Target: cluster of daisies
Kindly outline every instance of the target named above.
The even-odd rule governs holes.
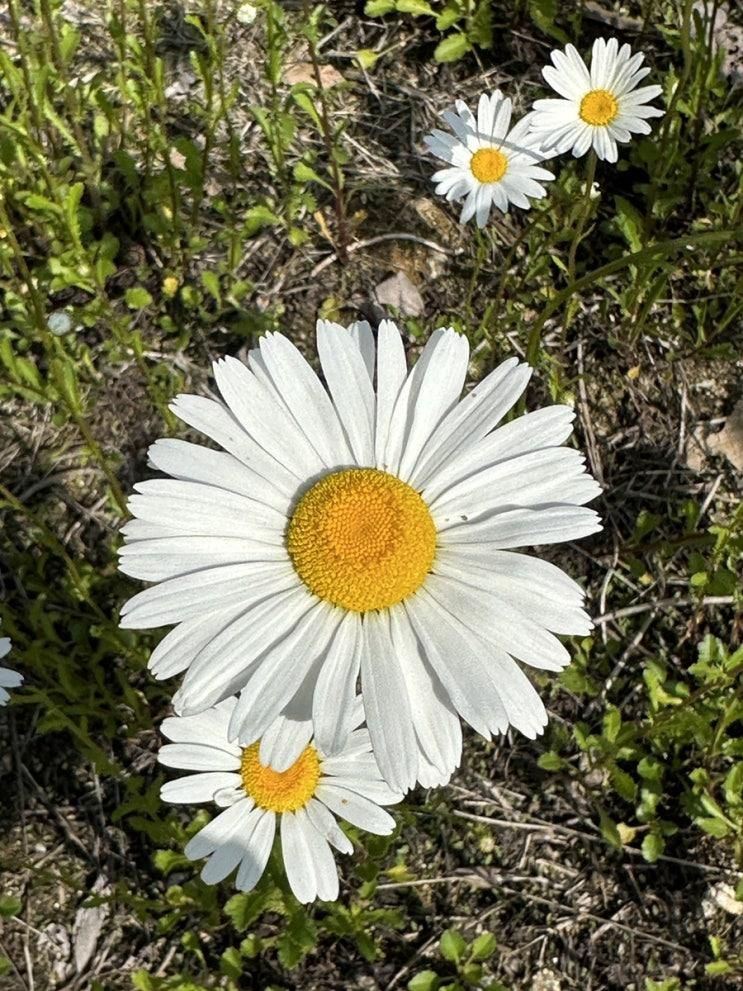
[[[537,99],[531,111],[511,128],[512,102],[499,91],[480,97],[476,118],[463,101],[456,102],[454,111],[445,111],[442,116],[454,134],[437,129],[423,139],[432,154],[448,164],[433,175],[437,192],[451,202],[464,201],[459,222],[466,223],[474,216],[479,227],[485,227],[493,205],[505,213],[511,204],[528,210],[530,200],[546,197],[545,183],[555,176],[540,163],[570,150],[576,158],[592,150],[598,159],[616,163],[619,143],[627,143],[633,134],[650,134],[649,118],[662,116],[664,112],[649,103],[663,91],[659,85],[638,87],[651,69],[642,66],[643,53],[631,54],[630,46],[613,39],[596,39],[589,68],[573,45],[551,53],[552,65],[542,68],[543,77],[560,99]]]
[[[350,854],[353,842],[338,820],[374,834],[390,834],[396,823],[386,810],[419,784],[429,789],[447,783],[462,758],[462,720],[487,739],[512,727],[534,739],[547,723],[544,705],[521,666],[559,672],[570,660],[559,635],[586,635],[591,627],[581,588],[559,568],[519,549],[583,538],[601,528],[589,503],[600,491],[577,450],[563,445],[572,432],[573,409],[559,404],[504,421],[529,381],[530,367],[510,357],[463,396],[470,355],[467,339],[449,328],[435,331],[410,369],[403,337],[391,321],[345,326],[319,321],[317,347],[322,379],[289,339],[278,333],[264,335],[245,363],[226,357],[212,368],[219,396],[179,395],[171,406],[175,415],[217,447],[161,438],[149,450],[150,465],[163,476],[136,484],[119,565],[126,575],[152,584],[124,604],[120,625],[130,629],[172,627],[151,654],[150,669],[158,680],[183,675],[162,731],[161,765],[190,773],[166,782],[161,797],[171,803],[212,803],[219,811],[185,848],[188,858],[205,861],[201,877],[212,884],[236,871],[236,888],[250,891],[264,873],[278,833],[287,880],[299,901],[336,899],[340,885],[333,850]],[[562,99],[538,101],[528,116],[511,128],[511,102],[499,92],[480,98],[477,119],[461,102],[445,117],[455,134],[436,131],[426,139],[431,151],[449,164],[434,177],[448,200],[466,199],[461,217],[485,224],[491,207],[528,206],[553,176],[538,163],[566,150],[615,161],[618,143],[649,130],[646,120],[662,112],[646,104],[661,87],[636,88],[648,70],[614,39],[595,42],[590,70],[571,45],[543,73]],[[0,705],[21,678],[0,667]]]
[[[554,565],[515,550],[580,538],[601,529],[596,513],[585,505],[600,492],[577,449],[563,446],[572,431],[573,409],[558,404],[503,422],[529,382],[530,367],[510,357],[462,397],[469,364],[469,342],[453,329],[436,329],[410,369],[403,337],[394,323],[384,320],[375,333],[364,321],[345,327],[321,320],[316,329],[321,378],[286,336],[267,333],[245,363],[227,356],[212,367],[219,396],[178,395],[171,410],[218,449],[176,439],[158,439],[149,450],[150,465],[165,476],[138,483],[129,504],[133,519],[125,525],[120,567],[128,576],[154,583],[123,606],[121,626],[131,629],[172,626],[151,655],[150,667],[156,679],[184,675],[162,728],[161,764],[192,773],[166,782],[161,797],[173,803],[211,803],[221,810],[186,846],[187,857],[205,861],[201,877],[215,883],[236,870],[237,889],[250,890],[262,876],[278,833],[288,883],[300,901],[336,898],[340,886],[333,850],[350,853],[353,842],[338,820],[372,833],[390,834],[395,822],[386,810],[416,786],[445,785],[462,759],[462,719],[487,740],[511,726],[532,738],[543,730],[547,711],[521,665],[558,672],[570,659],[558,635],[585,635],[591,628],[581,587]]]

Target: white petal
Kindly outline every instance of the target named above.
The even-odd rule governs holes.
[[[424,587],[405,602],[405,607],[428,662],[437,674],[454,707],[476,732],[489,739],[492,731],[499,732],[507,727],[507,719],[500,698],[487,673],[482,657],[472,650],[466,635],[466,628],[444,610],[429,594]]]
[[[184,852],[188,859],[195,860],[208,856],[229,840],[234,831],[245,825],[253,808],[252,799],[245,798],[216,816],[192,838],[186,846]]]
[[[179,439],[166,438],[157,440],[148,450],[148,458],[153,467],[176,478],[204,483],[242,494],[271,507],[282,514],[286,514],[290,506],[290,499],[278,491],[274,485],[250,469],[233,455],[224,451],[217,451]]]
[[[348,331],[361,354],[367,369],[370,381],[373,383],[374,379],[376,359],[376,346],[373,333],[369,324],[367,321],[356,321],[349,326]]]
[[[313,728],[311,719],[301,720],[287,718],[286,714],[282,713],[275,719],[262,736],[260,740],[259,757],[260,763],[264,766],[270,766],[274,771],[283,772],[289,769],[296,761],[312,739]]]
[[[181,672],[187,668],[206,645],[231,624],[243,611],[241,607],[233,606],[225,610],[217,610],[205,616],[199,614],[181,623],[161,640],[151,655],[147,666],[157,681],[169,678]]]
[[[391,418],[385,452],[380,467],[393,473],[398,473],[400,462],[405,450],[405,443],[412,426],[419,394],[430,362],[447,332],[442,329],[434,331],[431,335],[415,365],[407,377],[398,395]]]
[[[201,743],[207,745],[217,745],[239,756],[240,748],[228,742],[227,733],[230,718],[237,701],[234,696],[224,700],[217,705],[198,714],[189,716],[176,716],[167,718],[161,723],[160,731],[170,741],[176,743]]]
[[[261,355],[275,387],[298,425],[327,467],[331,468],[339,465],[352,463],[352,456],[347,444],[335,409],[327,393],[313,370],[297,349],[287,338],[275,333],[264,336],[260,342]]]
[[[296,586],[297,576],[289,562],[251,562],[203,570],[166,581],[137,594],[122,607],[120,627],[131,629],[151,628],[181,622],[198,613],[202,614],[232,606],[245,608],[272,595]]]
[[[324,464],[286,409],[243,363],[234,358],[227,357],[214,363],[214,375],[220,391],[229,408],[244,430],[269,454],[288,469],[301,482],[323,470]]]
[[[353,728],[352,720],[361,655],[362,632],[360,615],[349,611],[343,618],[320,671],[314,693],[312,713],[316,743],[321,751],[327,756],[340,752]]]
[[[265,452],[241,427],[233,415],[221,404],[205,397],[180,394],[169,407],[181,420],[205,434],[263,478],[267,484],[285,496],[291,498],[296,488],[297,480],[294,475]]]
[[[391,638],[387,613],[370,611],[365,614],[363,628],[364,642],[361,663],[361,682],[368,728],[381,773],[387,782],[399,791],[407,791],[416,781],[417,748],[406,686],[399,659],[395,653]]]
[[[276,817],[272,811],[256,810],[263,813],[256,817],[248,847],[243,856],[236,879],[236,886],[239,891],[249,891],[253,889],[263,874],[271,852],[275,833]]]
[[[318,894],[314,867],[301,825],[297,820],[295,813],[288,812],[282,814],[280,828],[282,855],[288,882],[297,900],[304,904],[314,901]]]
[[[361,353],[347,330],[336,323],[320,320],[317,324],[317,345],[324,375],[331,395],[356,463],[361,466],[371,466],[374,462],[375,396],[368,370]]]
[[[497,601],[516,611],[526,623],[533,623],[557,634],[586,636],[591,632],[592,623],[580,605],[562,595],[547,595],[544,589],[513,578],[497,574],[488,568],[456,565],[442,553],[436,563],[435,572],[445,578],[450,578],[462,584],[469,585],[491,596]]]
[[[161,787],[160,796],[163,801],[175,804],[193,804],[211,801],[215,793],[221,789],[239,787],[241,782],[240,776],[234,773],[218,771],[211,771],[184,776],[167,782]]]
[[[383,467],[392,416],[400,391],[406,379],[407,369],[404,347],[400,333],[396,325],[392,321],[386,320],[381,322],[378,329],[377,344],[377,396],[375,442],[375,461],[378,467]]]
[[[164,766],[186,770],[203,771],[237,771],[240,766],[240,758],[226,749],[222,749],[217,745],[210,745],[198,743],[163,744],[158,754],[158,762]]]
[[[469,345],[467,339],[453,330],[449,329],[444,331],[428,363],[408,414],[409,424],[399,465],[399,476],[404,482],[411,476],[424,445],[442,419],[457,402],[461,394],[467,372],[469,357]]]
[[[455,616],[467,627],[487,641],[532,666],[555,671],[562,670],[570,661],[569,653],[559,640],[511,605],[490,595],[482,590],[455,580],[432,574],[427,577],[425,589],[450,615]]]
[[[425,496],[429,503],[450,485],[502,460],[541,449],[559,445],[570,435],[575,414],[570,406],[553,406],[537,410],[517,418],[498,428],[459,454],[454,454],[446,465],[436,472],[436,477],[425,486]]]
[[[249,562],[287,561],[287,550],[279,544],[273,546],[246,538],[183,535],[149,540],[139,540],[122,547],[119,552],[120,557],[119,570],[128,576],[149,581],[161,581],[199,570],[225,564],[235,564]]]
[[[239,678],[244,686],[250,677],[252,666],[262,654],[275,644],[279,645],[286,639],[295,625],[316,603],[303,587],[273,597],[254,606],[234,621],[205,647],[191,665],[180,690],[172,700],[176,711],[185,714],[202,711],[238,689],[230,686]]]
[[[438,534],[438,544],[480,543],[494,549],[516,548],[575,540],[602,530],[601,522],[597,513],[586,506],[558,505],[524,507],[497,512],[477,522],[454,527]]]
[[[339,882],[336,863],[328,842],[324,837],[314,826],[305,809],[299,809],[295,814],[296,824],[301,832],[304,845],[314,874],[317,897],[324,901],[333,901],[337,899],[339,891]]]
[[[443,776],[450,776],[461,760],[461,729],[459,720],[436,673],[426,664],[404,608],[394,609],[390,611],[390,625],[393,647],[400,659],[411,709],[411,714],[419,748],[425,756],[423,763],[431,762]],[[365,790],[367,797],[376,798]]]
[[[238,735],[242,746],[248,746],[261,737],[281,711],[289,702],[310,671],[314,661],[325,652],[343,616],[343,612],[319,600],[299,620],[290,632],[272,646],[256,667],[241,694],[230,724],[230,736]]]
[[[338,825],[334,817],[327,807],[316,799],[311,797],[306,807],[306,811],[312,825],[325,839],[341,853],[353,853],[353,845]]]
[[[329,781],[321,781],[316,790],[315,797],[342,819],[360,828],[378,835],[388,835],[395,829],[395,822],[393,818],[375,803],[350,790],[336,787]]]
[[[217,488],[211,485],[174,479],[154,479],[135,484],[136,494],[129,498],[128,509],[139,519],[161,524],[189,535],[240,537],[274,545],[281,543],[287,517],[271,507],[238,494]]]
[[[470,392],[444,419],[431,437],[423,452],[418,466],[408,482],[414,487],[421,490],[434,477],[434,473],[445,467],[451,458],[473,446],[490,432],[523,392],[531,374],[531,370],[528,365],[520,364],[517,359],[511,358],[502,363]]]
[[[425,489],[423,494],[439,531],[477,519],[496,508],[554,503],[583,504],[598,496],[602,489],[585,470],[582,455],[573,449],[562,447],[528,453],[497,463],[453,484],[435,499],[430,499]]]

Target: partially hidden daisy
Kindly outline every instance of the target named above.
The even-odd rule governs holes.
[[[158,759],[164,766],[198,772],[166,783],[160,797],[171,803],[213,802],[224,810],[190,840],[184,851],[191,860],[208,858],[200,876],[207,884],[221,881],[237,868],[236,885],[239,890],[250,891],[263,875],[272,848],[278,823],[282,857],[289,885],[299,901],[332,900],[338,897],[339,884],[337,868],[331,847],[342,853],[352,853],[353,845],[336,821],[335,816],[369,832],[385,836],[394,830],[394,819],[380,806],[395,804],[403,797],[384,784],[373,756],[368,731],[358,727],[363,720],[363,710],[358,700],[354,706],[353,729],[342,751],[328,759],[314,740],[308,741],[292,764],[281,771],[261,761],[259,741],[244,749],[229,740],[228,727],[238,699],[232,697],[197,715],[167,718],[162,725],[162,733],[173,742],[162,747]],[[291,721],[284,718],[267,729],[273,749],[280,751]]]
[[[547,194],[542,182],[552,180],[554,175],[539,165],[547,156],[540,151],[540,141],[530,133],[529,120],[524,119],[511,128],[512,102],[497,90],[490,95],[481,95],[476,119],[463,101],[457,100],[454,110],[445,111],[442,116],[452,129],[453,134],[437,129],[423,138],[430,152],[449,165],[433,174],[437,193],[454,202],[465,200],[459,221],[464,224],[474,216],[479,227],[485,227],[493,204],[505,214],[511,204],[526,209],[530,208],[530,199],[542,198]]]
[[[10,698],[10,696],[6,689],[19,687],[23,681],[22,675],[8,668],[0,666],[0,706],[6,705]],[[0,637],[0,659],[7,656],[11,648],[11,640],[7,637]]]
[[[563,98],[536,100],[530,122],[531,130],[542,142],[545,149],[553,149],[560,153],[570,150],[578,158],[593,148],[599,159],[614,162],[618,159],[618,143],[629,142],[633,133],[649,134],[651,129],[647,119],[663,116],[664,111],[648,104],[663,91],[660,85],[637,87],[650,71],[648,67],[641,67],[644,57],[643,52],[632,55],[629,45],[625,44],[620,48],[616,38],[595,40],[593,47],[590,71],[573,45],[567,45],[564,52],[554,50],[551,54],[552,65],[542,69],[545,80]]]
[[[375,337],[366,322],[344,327],[320,320],[317,330],[319,356],[327,389],[294,345],[280,333],[266,334],[244,364],[230,357],[214,363],[214,375],[223,400],[181,394],[171,406],[175,414],[221,446],[217,451],[176,439],[159,440],[148,451],[152,466],[172,476],[138,483],[129,505],[135,519],[125,525],[120,567],[127,575],[159,583],[135,595],[122,609],[122,626],[135,629],[177,624],[153,651],[149,666],[158,679],[186,672],[172,703],[180,715],[196,714],[239,691],[226,734],[245,748],[261,738],[279,715],[299,701],[310,708],[318,747],[329,756],[341,749],[350,730],[359,678],[374,753],[384,778],[397,791],[450,775],[461,759],[460,716],[487,738],[511,725],[533,738],[547,723],[544,705],[517,662],[556,672],[570,661],[558,634],[586,635],[591,627],[580,587],[556,566],[512,549],[576,539],[601,529],[597,514],[584,505],[600,493],[578,450],[561,446],[572,431],[573,409],[557,404],[499,425],[525,388],[532,370],[513,357],[503,362],[460,401],[469,363],[469,342],[451,328],[434,331],[411,371],[396,324],[383,320]],[[304,743],[298,737],[284,760],[296,759]]]

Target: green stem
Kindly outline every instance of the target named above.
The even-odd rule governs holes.
[[[575,281],[575,267],[577,250],[582,239],[585,227],[591,212],[591,196],[596,171],[597,159],[595,150],[591,147],[587,162],[583,206],[569,251],[568,262],[568,274],[570,282]]]
[[[743,233],[737,230],[727,229],[719,231],[712,231],[659,242],[606,264],[574,281],[554,296],[546,305],[537,319],[530,333],[527,348],[527,360],[531,365],[535,365],[538,357],[541,341],[541,332],[547,320],[569,299],[576,293],[605,277],[620,271],[629,266],[639,264],[659,254],[672,254],[690,247],[701,247],[722,243],[729,239],[734,240],[743,239]]]

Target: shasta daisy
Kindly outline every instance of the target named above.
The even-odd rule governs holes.
[[[176,439],[158,440],[150,450],[151,465],[173,477],[140,482],[129,504],[135,519],[125,526],[120,568],[130,576],[159,583],[133,597],[122,610],[122,626],[135,629],[176,624],[151,655],[150,668],[159,679],[187,672],[173,703],[180,715],[195,714],[240,691],[227,734],[245,748],[260,738],[293,700],[310,697],[315,739],[328,756],[341,749],[350,730],[359,673],[369,732],[382,775],[397,792],[430,780],[432,766],[443,781],[460,762],[460,715],[486,738],[512,725],[533,738],[547,722],[544,705],[517,662],[556,672],[568,663],[569,654],[555,634],[588,634],[582,588],[555,566],[512,549],[576,539],[601,529],[596,513],[584,506],[600,492],[577,450],[561,446],[570,434],[574,411],[562,405],[541,409],[499,426],[529,381],[530,368],[510,357],[460,400],[470,359],[467,339],[449,328],[434,332],[410,372],[398,327],[384,320],[375,338],[367,323],[342,326],[320,320],[316,333],[326,388],[295,346],[280,333],[265,335],[246,365],[229,357],[214,364],[221,400],[181,394],[171,407],[180,418],[221,445],[217,451]]]

